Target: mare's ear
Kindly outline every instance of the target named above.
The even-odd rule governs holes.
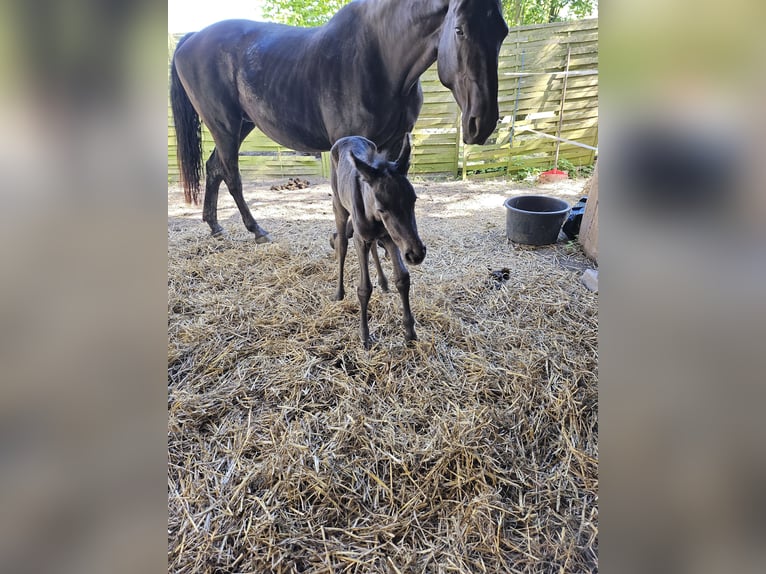
[[[397,172],[403,176],[407,176],[410,165],[411,145],[411,138],[409,133],[406,133],[404,137],[402,149],[395,163]]]
[[[357,169],[367,183],[371,183],[382,175],[380,171],[363,160],[359,158],[352,152],[351,156]]]

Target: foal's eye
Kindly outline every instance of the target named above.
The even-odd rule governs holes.
[[[461,27],[456,27],[455,29],[455,33],[459,36],[463,36],[464,34],[464,33]]]

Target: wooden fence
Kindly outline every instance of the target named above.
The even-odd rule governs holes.
[[[413,133],[413,155],[410,173],[470,178],[503,176],[525,168],[552,169],[557,155],[577,165],[588,165],[595,162],[598,137],[598,19],[512,28],[502,47],[499,66],[499,102],[501,123],[484,146],[462,144],[459,109],[450,92],[439,82],[435,64],[421,78],[425,102]],[[329,173],[328,154],[307,154],[295,152],[277,144],[256,129],[244,141],[240,150],[240,168],[244,178],[302,176],[327,177]],[[171,113],[168,105],[168,180],[177,181],[176,145]],[[213,150],[212,137],[203,129],[205,157]],[[168,43],[169,57],[181,35],[170,35]]]

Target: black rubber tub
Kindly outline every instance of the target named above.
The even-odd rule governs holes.
[[[531,245],[544,245],[556,243],[560,231],[570,209],[569,205],[566,201],[556,198],[538,195],[525,195],[509,198],[505,201],[504,205],[507,209],[506,216],[506,237],[514,242]]]

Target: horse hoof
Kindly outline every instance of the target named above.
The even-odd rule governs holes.
[[[220,226],[216,228],[211,230],[211,236],[214,237],[223,237],[224,235],[224,229]]]
[[[369,350],[379,342],[378,337],[374,334],[370,334],[366,339],[362,338],[363,345],[365,349],[365,350]]]
[[[256,244],[260,244],[271,243],[272,241],[269,235],[267,234],[263,234],[265,235],[257,236],[255,239]]]

